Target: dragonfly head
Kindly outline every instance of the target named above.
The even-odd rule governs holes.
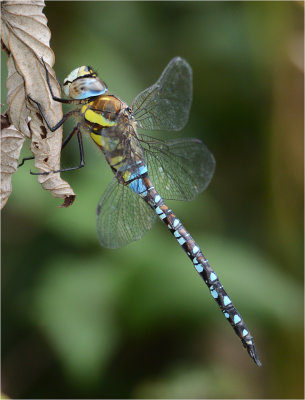
[[[63,85],[63,90],[65,95],[70,98],[79,100],[101,95],[108,91],[108,89],[106,85],[89,66],[84,66],[74,69],[65,79]]]

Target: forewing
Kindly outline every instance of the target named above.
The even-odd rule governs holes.
[[[155,220],[155,213],[140,196],[133,192],[130,188],[118,183],[115,176],[103,194],[98,204],[96,221],[98,237],[101,245],[108,248],[119,248],[124,246],[133,241],[141,239],[145,232],[151,228]]]
[[[177,57],[169,62],[156,83],[139,94],[133,102],[131,107],[139,126],[144,129],[153,130],[179,130],[183,128],[187,122],[192,100],[192,70],[189,64],[183,58]]]
[[[142,141],[142,145],[144,149],[146,162],[148,167],[148,174],[156,189],[164,199],[186,200],[189,201],[206,188],[211,180],[215,169],[215,160],[212,154],[206,146],[198,139],[189,138],[161,141],[141,135]]]

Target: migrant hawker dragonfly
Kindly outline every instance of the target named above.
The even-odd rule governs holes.
[[[137,132],[137,128],[148,130],[179,130],[184,127],[188,119],[192,98],[192,69],[184,59],[177,57],[169,62],[156,83],[139,94],[130,106],[113,94],[108,94],[107,86],[90,67],[84,66],[73,70],[64,81],[63,90],[68,99],[62,99],[54,96],[51,88],[48,71],[45,62],[46,77],[53,100],[65,103],[78,104],[78,108],[68,113],[53,128],[46,119],[41,106],[35,99],[30,98],[38,107],[49,129],[54,132],[72,115],[77,117],[78,123],[63,144],[63,148],[75,133],[77,134],[82,163],[78,166],[53,172],[60,172],[83,167],[84,163],[81,128],[90,135],[94,142],[103,153],[115,176],[98,203],[96,220],[98,238],[103,247],[118,248],[141,238],[152,226],[157,216],[161,219],[186,253],[198,273],[208,287],[211,295],[215,300],[247,350],[251,358],[260,366],[253,339],[241,316],[233,304],[208,261],[197,244],[170,208],[164,202],[169,199],[191,200],[206,188],[214,174],[215,162],[214,157],[201,141],[193,138],[183,139],[158,140]]]

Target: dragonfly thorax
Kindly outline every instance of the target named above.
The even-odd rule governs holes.
[[[108,89],[106,85],[89,66],[83,66],[75,69],[65,78],[63,85],[63,90],[66,96],[72,99],[77,99],[79,100],[102,95],[108,91]]]
[[[100,131],[105,128],[113,127],[117,125],[121,117],[124,113],[125,103],[121,101],[118,97],[111,95],[102,95],[95,98],[87,104],[83,105],[81,109],[81,113],[84,119],[86,125],[90,132],[95,132]]]
[[[133,167],[129,168],[129,164],[132,165],[144,159],[143,151],[139,145],[136,130],[136,123],[130,109],[127,104],[114,95],[103,95],[97,97],[90,102],[82,106],[81,111],[83,125],[95,143],[103,152],[107,161],[113,170],[118,171],[128,171],[133,169]],[[125,158],[128,153],[131,159]],[[128,147],[128,152],[125,151]]]

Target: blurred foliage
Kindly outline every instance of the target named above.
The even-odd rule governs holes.
[[[29,171],[34,165],[29,161],[13,178],[13,192],[2,215],[2,391],[13,398],[303,398],[303,70],[303,6],[300,2],[48,2],[45,11],[52,34],[52,47],[56,56],[55,70],[60,81],[78,65],[92,65],[107,83],[111,91],[130,103],[137,93],[154,82],[170,59],[177,55],[186,58],[194,70],[194,99],[189,123],[180,135],[200,137],[213,152],[217,163],[216,173],[210,187],[192,203],[171,202],[171,206],[201,246],[254,336],[263,365],[260,370],[252,362],[231,328],[226,322],[187,258],[160,222],[140,241],[116,251],[100,248],[95,231],[95,212],[97,201],[111,178],[111,170],[93,145],[85,142],[86,168],[64,175],[78,195],[75,204],[68,209],[57,209],[60,202],[43,191]],[[73,143],[62,153],[62,164],[65,168],[78,163],[77,143]],[[6,76],[5,55],[2,59],[2,77]],[[2,103],[5,98],[5,79],[2,79]]]

